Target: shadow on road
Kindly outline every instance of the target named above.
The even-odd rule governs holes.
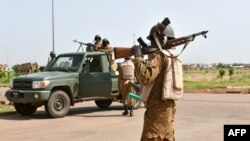
[[[70,110],[67,116],[64,117],[71,116],[89,117],[118,117],[123,115],[121,115],[123,108],[122,104],[121,106],[111,106],[107,109],[101,109],[95,106],[83,107],[74,107],[70,108]],[[43,107],[42,109],[37,111],[33,114],[28,116],[23,116],[19,114],[16,112],[14,112],[0,113],[0,120],[24,120],[41,119],[39,120],[48,119],[54,119],[52,118],[46,114],[46,113]],[[117,114],[108,115],[107,112],[110,111],[118,111]],[[97,113],[97,112],[101,114],[89,115],[92,113]]]
[[[111,106],[110,108],[106,109],[102,109],[98,108],[95,106],[91,107],[89,107],[85,108],[87,107],[82,108],[80,107],[76,108],[72,108],[70,111],[69,116],[73,116],[86,117],[105,117],[103,118],[108,117],[123,117],[122,114],[121,114],[124,109],[123,106]],[[109,111],[120,111],[115,114],[105,114]],[[90,113],[97,113],[97,112],[101,114],[90,115]]]

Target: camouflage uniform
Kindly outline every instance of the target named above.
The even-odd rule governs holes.
[[[146,85],[152,83],[154,80],[154,84],[151,90],[147,101],[145,107],[146,107],[146,111],[144,117],[144,121],[143,130],[141,138],[141,141],[174,141],[174,133],[173,126],[175,111],[175,101],[173,100],[162,101],[162,93],[164,73],[166,67],[167,61],[163,53],[162,53],[158,51],[154,53],[154,58],[156,61],[156,66],[152,67],[147,66],[146,62],[140,57],[136,57],[134,61],[135,67],[135,75],[137,79],[142,85]]]
[[[101,45],[98,49],[97,47],[97,51],[106,52],[104,53],[111,54],[112,56],[111,65],[111,69],[114,74],[117,70],[117,65],[114,59],[113,60],[114,56],[113,58],[114,54],[113,56],[113,48],[110,46],[109,45],[105,46]]]
[[[95,48],[96,52],[100,47],[101,49],[102,43],[101,41],[97,41],[93,44],[95,44]]]
[[[134,82],[134,80],[131,80],[123,79],[122,74],[123,76],[121,68],[118,69],[119,73],[118,79],[119,91],[120,95],[121,93],[122,98],[122,102],[124,106],[124,113],[123,111],[122,115],[127,115],[129,114],[128,111],[130,108],[130,116],[133,116],[133,109],[132,109],[133,107],[131,105],[131,101],[129,101],[128,94],[130,92],[135,93],[135,91],[133,87],[126,81],[129,81]]]
[[[96,50],[98,51],[107,52],[105,53],[112,54],[113,50],[113,48],[109,46],[101,46]]]

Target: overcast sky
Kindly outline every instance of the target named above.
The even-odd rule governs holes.
[[[188,47],[181,56],[184,63],[250,63],[250,0],[54,0],[55,32],[55,50],[56,54],[67,52],[75,52],[78,48],[79,44],[73,42],[74,39],[84,42],[92,42],[95,35],[98,34],[110,40],[112,46],[132,47],[134,40],[133,33],[136,39],[141,36],[145,41],[151,27],[155,24],[162,21],[165,17],[169,17],[172,26],[175,32],[176,37],[180,37],[204,30],[208,30],[207,39],[205,39],[201,36],[196,38],[194,42],[190,43]],[[46,65],[51,50],[52,52],[52,0],[0,0],[0,64],[7,64],[11,65],[29,62],[36,62],[40,65]]]

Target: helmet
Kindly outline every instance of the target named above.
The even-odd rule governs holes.
[[[102,40],[102,43],[104,46],[109,45],[109,40],[105,38]]]
[[[97,40],[101,40],[101,36],[99,35],[95,35],[94,40],[96,41]]]
[[[169,25],[164,29],[163,34],[168,37],[175,38],[174,32],[171,26]]]

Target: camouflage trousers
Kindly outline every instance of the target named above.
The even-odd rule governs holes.
[[[158,103],[154,105],[148,105],[144,116],[144,121],[143,130],[141,138],[141,141],[175,141],[174,134],[173,124],[174,120],[174,116],[176,111],[175,102],[174,100],[167,100],[166,102]]]
[[[135,92],[135,91],[131,85],[126,81],[128,80],[122,80],[121,82],[121,86],[122,100],[124,105],[130,105],[131,104],[128,98],[128,93],[131,92]],[[132,82],[133,82],[133,80],[129,80]]]

